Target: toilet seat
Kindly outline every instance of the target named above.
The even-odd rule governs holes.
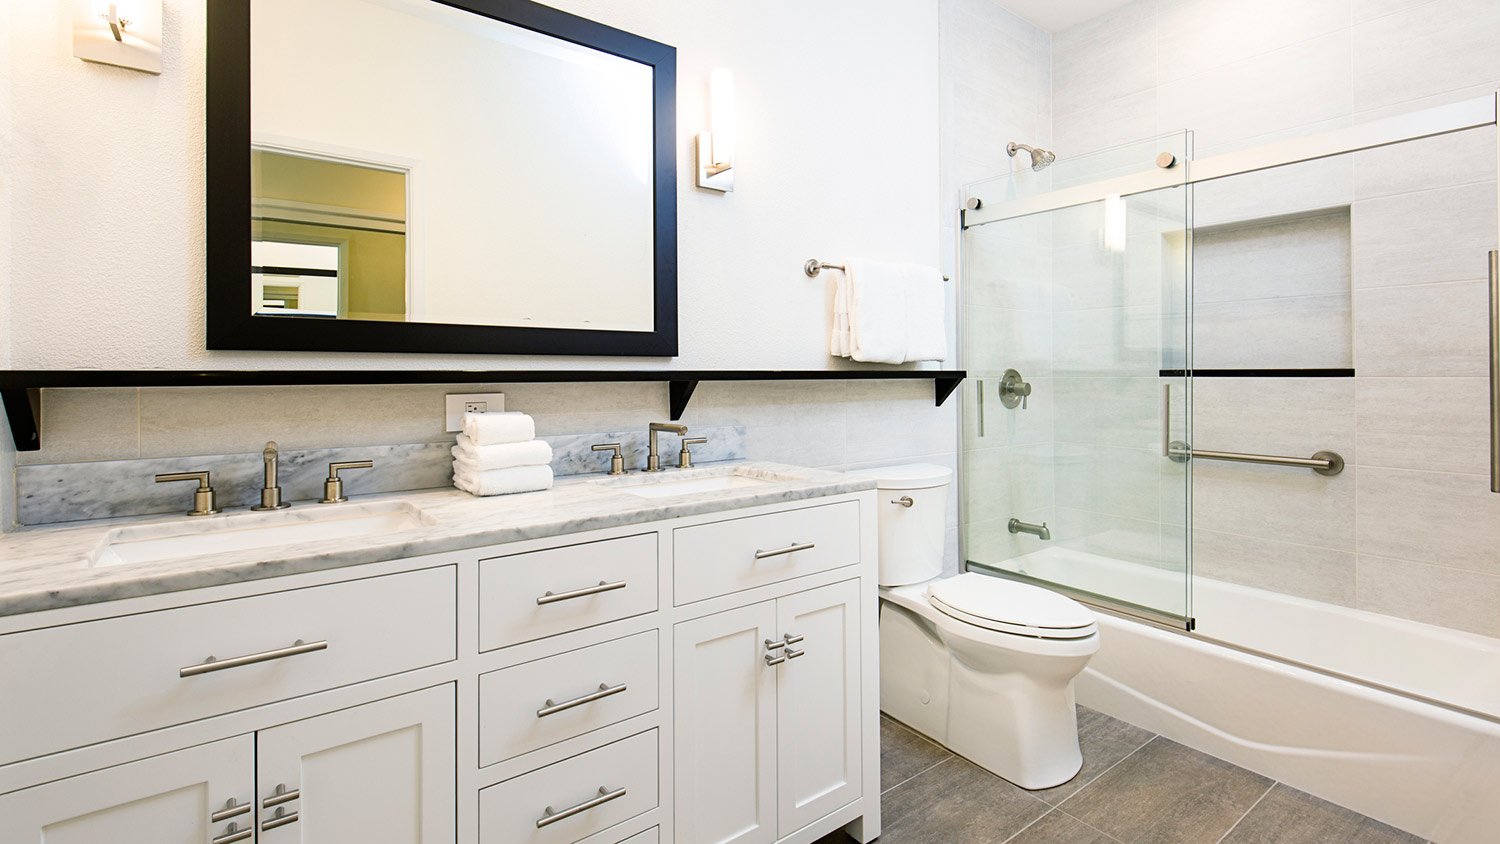
[[[927,596],[931,605],[946,615],[968,624],[1003,633],[1041,639],[1080,639],[1095,635],[1098,624],[1092,612],[1074,600],[1043,588],[1001,578],[970,572],[935,582],[929,586]]]

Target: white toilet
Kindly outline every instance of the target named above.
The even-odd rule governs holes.
[[[1073,681],[1099,647],[1096,617],[1080,603],[1042,588],[974,572],[940,578],[951,470],[939,466],[914,464],[856,472],[878,479],[881,709],[892,717],[925,734],[969,760],[1026,789],[1042,789],[1065,783],[1080,770],[1082,759],[1077,734]]]

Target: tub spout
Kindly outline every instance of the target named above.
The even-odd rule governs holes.
[[[1008,523],[1008,531],[1013,534],[1025,533],[1033,535],[1044,541],[1051,540],[1050,530],[1045,522],[1038,524],[1024,522],[1016,518],[1011,518]]]

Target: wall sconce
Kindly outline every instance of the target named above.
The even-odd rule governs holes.
[[[74,0],[73,52],[75,57],[88,61],[114,65],[155,74],[161,74],[162,0]]]
[[[724,192],[732,191],[734,183],[734,93],[732,72],[726,69],[715,69],[710,75],[710,92],[709,129],[699,133],[697,138],[698,187]]]

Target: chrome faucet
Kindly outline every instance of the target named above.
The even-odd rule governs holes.
[[[282,501],[282,491],[278,482],[278,469],[279,453],[277,445],[274,441],[268,441],[263,451],[264,478],[260,504],[252,507],[253,511],[264,511],[285,509],[291,505]]]
[[[1039,525],[1022,521],[1017,518],[1011,518],[1008,523],[1008,531],[1013,534],[1025,533],[1033,535],[1044,541],[1050,540],[1052,535],[1045,521]]]
[[[684,437],[688,432],[688,426],[672,423],[659,423],[653,422],[648,426],[649,438],[649,447],[647,465],[643,471],[651,473],[663,471],[659,463],[658,433],[663,432],[674,433]]]

